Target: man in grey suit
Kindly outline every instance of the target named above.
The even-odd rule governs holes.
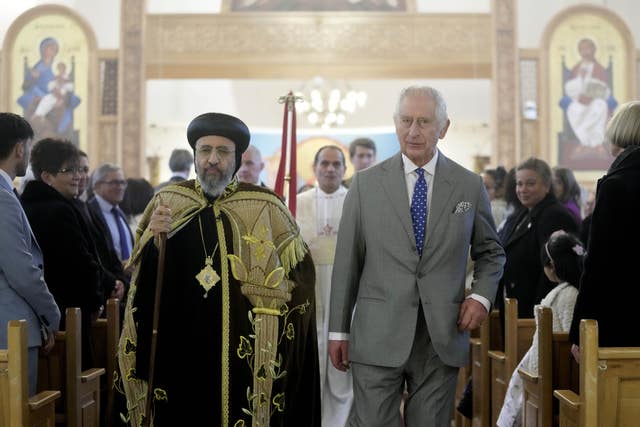
[[[29,392],[31,396],[36,393],[38,350],[42,344],[46,352],[52,348],[54,343],[53,334],[58,328],[60,320],[60,312],[44,280],[42,267],[43,263],[42,254],[29,225],[27,218],[13,189],[13,181],[16,176],[24,176],[28,164],[33,131],[29,124],[20,116],[10,113],[0,113],[0,207],[0,285],[0,348],[7,348],[7,325],[10,320],[26,319],[27,323],[29,383]]]
[[[339,231],[332,278],[329,355],[334,366],[343,371],[351,367],[354,384],[354,403],[349,421],[349,426],[400,426],[399,409],[405,382],[409,393],[404,410],[406,426],[448,426],[452,417],[458,367],[468,364],[469,331],[479,326],[487,316],[501,276],[505,257],[497,237],[488,198],[480,177],[445,157],[436,147],[438,140],[444,138],[450,123],[442,95],[433,88],[412,86],[401,91],[394,116],[396,131],[401,151],[384,162],[356,174],[345,200]],[[475,262],[472,294],[465,299],[465,273],[469,251]]]

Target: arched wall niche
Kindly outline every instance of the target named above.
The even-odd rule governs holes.
[[[97,43],[94,31],[81,15],[62,5],[42,5],[30,9],[22,14],[11,24],[5,36],[2,51],[2,83],[0,105],[3,111],[11,111],[25,116],[36,130],[36,138],[52,136],[71,140],[92,157],[98,150],[100,143],[96,137],[98,117],[98,87]],[[51,108],[45,102],[39,110],[41,103],[48,95],[51,102],[57,101]],[[57,96],[53,88],[63,86],[64,96]]]
[[[541,157],[549,159],[552,165],[558,164],[573,169],[579,181],[592,184],[608,167],[612,158],[602,143],[605,124],[617,106],[636,97],[636,52],[632,34],[623,20],[609,9],[594,5],[579,5],[565,9],[550,20],[543,33],[541,40],[538,65],[539,85],[538,146],[536,150]],[[591,70],[581,79],[583,89],[578,90],[576,78],[583,60],[579,52],[579,42],[584,39],[591,40],[595,50],[595,65],[583,70]],[[584,122],[581,126],[579,118],[590,116],[596,117],[597,106],[589,107],[594,102],[598,102],[604,114],[590,127],[583,127],[590,123]],[[586,107],[580,107],[577,98],[577,92],[589,94],[594,101],[587,101]]]

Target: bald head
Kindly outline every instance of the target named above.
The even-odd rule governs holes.
[[[259,185],[260,183],[260,175],[265,166],[260,152],[254,145],[250,145],[242,155],[240,168],[237,174],[239,181]]]

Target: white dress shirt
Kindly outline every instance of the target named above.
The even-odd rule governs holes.
[[[119,259],[122,261],[124,260],[121,253],[120,236],[115,218],[111,210],[114,207],[121,209],[116,205],[114,206],[99,195],[95,193],[95,198],[99,205],[103,216],[111,234],[113,245]],[[131,240],[130,228],[126,221],[121,217],[118,217],[125,231],[126,240],[130,255],[132,251],[133,243]]]

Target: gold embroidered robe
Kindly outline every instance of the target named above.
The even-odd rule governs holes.
[[[317,343],[316,339],[313,265],[294,221],[280,199],[268,190],[248,184],[239,184],[234,180],[216,201],[206,200],[196,180],[168,186],[156,196],[171,207],[173,224],[167,240],[164,279],[158,331],[152,412],[153,425],[270,426],[300,425],[311,426],[320,425]],[[141,221],[132,260],[135,267],[120,341],[118,389],[126,394],[128,411],[120,411],[127,422],[136,426],[144,416],[146,397],[154,296],[158,254],[150,232],[146,228],[154,206],[152,201]],[[221,280],[206,292],[195,277],[204,266],[205,257],[213,254],[213,266]]]

